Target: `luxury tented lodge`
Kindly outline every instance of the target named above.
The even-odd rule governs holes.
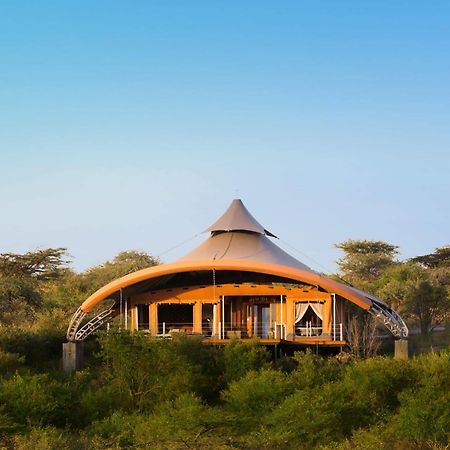
[[[283,344],[297,346],[314,345],[318,347],[341,347],[346,344],[349,306],[354,305],[379,318],[396,338],[407,338],[408,329],[399,315],[381,300],[348,285],[323,276],[288,254],[275,244],[277,237],[261,225],[248,211],[240,199],[235,199],[221,217],[205,231],[210,234],[203,243],[176,262],[163,264],[135,272],[109,283],[89,297],[75,313],[68,328],[67,337],[70,342],[81,341],[118,314],[122,327],[131,330],[141,330],[151,335],[169,339],[175,332],[202,336],[205,343],[225,344],[233,338],[242,339],[259,338],[264,345]]]

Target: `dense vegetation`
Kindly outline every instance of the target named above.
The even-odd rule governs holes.
[[[70,315],[89,294],[112,279],[138,269],[159,263],[157,259],[141,252],[123,252],[113,260],[82,273],[75,273],[68,265],[65,249],[47,249],[22,255],[0,254],[0,448],[17,449],[260,449],[445,449],[450,445],[450,349],[424,354],[407,361],[399,361],[387,356],[361,359],[356,352],[325,358],[306,352],[276,359],[255,341],[243,344],[235,340],[224,348],[203,345],[197,337],[179,335],[171,340],[154,339],[139,333],[129,334],[112,328],[86,343],[87,368],[74,374],[65,374],[60,371],[61,347]],[[396,247],[386,243],[369,241],[348,241],[339,245],[345,253],[340,263],[339,277],[379,295],[397,307],[426,337],[438,324],[447,324],[449,310],[449,246],[405,262],[396,261]]]
[[[405,362],[382,356],[359,361],[345,356],[325,359],[307,352],[273,361],[265,349],[254,342],[245,344],[233,342],[224,348],[203,345],[197,338],[180,336],[172,340],[159,340],[140,334],[112,332],[100,336],[98,353],[90,368],[74,374],[64,374],[59,371],[38,371],[27,368],[19,355],[2,352],[0,361],[3,376],[0,380],[0,433],[3,447],[21,449],[110,449],[115,448],[188,449],[274,449],[349,448],[372,449],[377,448],[394,449],[447,448],[450,430],[450,352],[431,353]]]

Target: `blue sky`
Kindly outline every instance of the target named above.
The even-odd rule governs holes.
[[[144,250],[157,255],[203,230],[221,214],[233,197],[239,196],[261,223],[304,254],[292,254],[318,270],[334,270],[339,253],[332,245],[348,238],[382,239],[400,245],[403,258],[425,253],[449,242],[450,207],[450,3],[446,1],[184,1],[5,1],[0,2],[0,252],[21,252],[47,246],[67,246],[78,271],[99,263],[126,249]],[[177,258],[201,240],[201,236],[162,257],[166,262]]]

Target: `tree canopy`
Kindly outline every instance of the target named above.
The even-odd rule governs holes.
[[[344,256],[338,260],[339,275],[346,281],[355,286],[364,289],[370,289],[373,283],[382,273],[386,268],[396,263],[396,257],[398,253],[398,246],[387,243],[383,241],[363,240],[350,240],[352,239],[336,244],[336,247],[344,252]]]

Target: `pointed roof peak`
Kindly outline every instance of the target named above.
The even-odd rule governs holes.
[[[241,200],[236,198],[232,200],[231,204],[221,217],[208,228],[204,231],[214,232],[247,231],[273,237],[277,237],[262,226],[251,214],[247,209]]]

